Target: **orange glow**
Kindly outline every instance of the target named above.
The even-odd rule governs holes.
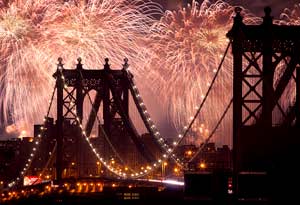
[[[11,133],[12,133],[16,131],[16,126],[14,125],[10,125],[6,127],[5,130],[8,134]]]

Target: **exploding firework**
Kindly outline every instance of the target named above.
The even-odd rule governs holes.
[[[280,20],[276,22],[276,23],[288,25],[300,25],[300,4],[295,4],[293,8],[293,9],[286,8],[280,16]]]
[[[191,5],[178,11],[167,11],[160,21],[153,26],[152,30],[152,34],[149,38],[149,44],[154,51],[154,55],[148,67],[157,69],[149,71],[149,78],[152,82],[154,90],[160,94],[162,102],[168,112],[170,119],[175,121],[176,125],[181,127],[189,121],[195,113],[195,106],[199,105],[203,99],[222,58],[228,42],[225,34],[232,28],[232,18],[234,14],[234,7],[222,1],[211,3],[205,0],[201,5],[194,0]],[[195,127],[194,130],[201,129],[200,123],[204,123],[210,129],[214,126],[230,100],[232,96],[232,60],[229,54],[225,61],[221,72],[215,84],[198,122],[200,128]],[[247,10],[243,10],[244,22],[247,24],[254,24],[258,23],[259,19],[252,15]],[[226,139],[229,133],[225,133]],[[227,140],[225,144],[231,144]],[[227,127],[231,126],[227,124]]]
[[[55,84],[52,75],[56,69],[57,57],[63,57],[66,68],[73,68],[79,55],[84,59],[85,68],[102,68],[104,57],[110,57],[113,67],[120,67],[125,57],[134,60],[131,67],[136,69],[134,73],[139,74],[140,64],[145,61],[147,51],[143,45],[143,37],[150,31],[149,27],[154,20],[153,15],[161,12],[160,7],[148,1],[134,0],[106,0],[98,1],[94,0],[86,1],[71,1],[65,2],[52,0],[31,0],[27,1],[20,0],[7,2],[1,1],[0,21],[1,61],[0,71],[1,75],[1,104],[2,120],[6,123],[11,120],[19,127],[27,126],[31,128],[33,124],[41,122],[43,115],[47,110],[49,95]]]
[[[215,73],[227,44],[226,34],[231,28],[235,8],[222,1],[211,3],[207,0],[200,4],[194,1],[189,6],[178,11],[167,11],[158,23],[153,17],[162,14],[158,6],[149,1],[135,0],[70,1],[66,2],[55,0],[19,1],[0,1],[0,18],[1,64],[0,68],[1,76],[1,111],[4,122],[8,122],[11,114],[13,122],[23,129],[24,125],[30,127],[34,123],[40,123],[43,117],[40,113],[45,113],[49,98],[49,94],[54,86],[52,75],[55,71],[55,65],[57,57],[62,56],[66,68],[73,68],[77,57],[82,57],[86,68],[102,68],[104,57],[110,57],[113,67],[119,67],[122,63],[124,57],[128,57],[139,86],[144,86],[145,76],[147,84],[151,86],[160,103],[169,117],[178,127],[182,127],[195,113],[195,108],[202,100]],[[222,113],[231,96],[232,84],[232,60],[227,57],[216,83],[200,117],[200,121],[193,128],[194,132],[202,131],[205,123],[205,133],[209,132]],[[299,5],[292,10],[285,10],[281,23],[299,24]],[[243,10],[245,24],[258,24],[262,20],[250,14],[247,10]],[[141,94],[149,99],[148,91],[144,89]],[[225,140],[226,145],[231,143]]]

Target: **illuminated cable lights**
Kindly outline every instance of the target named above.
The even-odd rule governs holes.
[[[25,160],[29,163],[26,163],[19,175],[21,176],[19,177],[18,177],[10,183],[8,184],[9,188],[11,188],[17,184],[20,180],[20,177],[23,178],[25,174],[26,174],[30,167],[33,161],[33,159],[35,156],[35,154],[33,154],[37,151],[38,145],[39,147],[40,142],[45,130],[47,130],[46,127],[47,118],[48,118],[52,104],[53,101],[56,88],[56,85],[52,93],[51,99],[49,102],[48,110],[46,116],[43,120],[44,124],[40,127],[40,132],[37,136],[37,137],[33,143],[34,147],[32,148],[32,152],[27,160]],[[58,71],[59,69],[59,64],[58,66]]]
[[[99,154],[97,150],[90,141],[90,140],[86,134],[86,132],[83,128],[83,126],[80,122],[80,118],[78,117],[76,113],[73,113],[74,116],[75,114],[75,118],[80,129],[81,129],[81,133],[83,137],[84,137],[88,144],[91,149],[96,156],[97,158],[109,171],[122,178],[126,178],[127,174],[121,171],[118,171],[114,169],[114,168],[110,166],[108,162],[104,160],[104,158]],[[61,63],[60,75],[63,76],[61,79],[65,79],[62,72],[63,68],[62,64]],[[64,85],[64,89],[66,86],[65,81],[64,83],[63,81]]]
[[[20,183],[21,177],[22,179],[29,169],[33,161],[36,152],[39,147],[40,142],[44,133],[47,129],[46,130],[46,125],[47,119],[49,116],[50,111],[54,97],[56,86],[55,86],[53,90],[50,102],[46,116],[43,120],[44,124],[40,127],[40,131],[36,138],[33,142],[32,152],[30,154],[28,159],[26,160],[27,162],[25,165],[17,178],[8,184],[8,187],[11,188],[16,185],[19,181]]]
[[[147,166],[147,170],[143,172],[135,172],[135,174],[127,175],[123,172],[121,171],[117,171],[112,167],[109,164],[108,166],[109,163],[105,161],[104,160],[93,146],[88,137],[83,129],[83,125],[79,122],[79,119],[77,115],[76,118],[76,119],[79,126],[81,130],[82,135],[84,136],[90,147],[102,164],[110,171],[120,177],[127,178],[137,178],[144,176],[148,174],[153,171],[154,171],[153,167],[157,168],[157,163],[161,164],[161,160],[159,159],[158,161],[154,162],[152,166]],[[172,154],[173,150],[166,144],[164,139],[162,138],[161,137],[161,141],[166,150],[166,153],[162,155],[163,158],[167,158],[170,156],[174,158],[176,154]],[[134,85],[132,86],[137,93],[137,95],[135,95],[141,99],[140,95],[139,95],[137,87]],[[147,119],[147,121],[151,122],[151,120],[150,116],[144,119]],[[153,123],[151,126],[152,129],[156,129],[156,127]],[[149,115],[147,110],[144,110],[144,114]],[[144,102],[140,102],[139,105],[143,105],[144,107]],[[178,162],[179,160],[178,158],[174,159]],[[157,131],[156,132],[159,136],[159,132]],[[125,69],[127,72],[129,71]]]
[[[157,128],[157,127],[151,119],[146,107],[141,96],[140,97],[139,91],[137,87],[133,81],[133,79],[128,76],[129,82],[130,82],[136,104],[137,105],[144,122],[149,129],[150,133],[152,133],[154,137],[163,150],[166,152],[163,156],[164,158],[168,158],[170,156],[176,163],[180,163],[178,164],[182,166],[184,165],[176,158],[174,158],[171,154],[173,151],[166,142],[166,141],[161,135]],[[125,63],[123,66],[123,68],[129,75],[128,66],[128,59],[124,59]]]
[[[226,49],[219,65],[218,68],[213,70],[214,76],[211,83],[206,83],[209,87],[207,91],[205,96],[203,95],[200,97],[203,99],[200,105],[201,106],[196,106],[195,109],[197,110],[195,115],[190,117],[190,121],[187,125],[183,127],[183,133],[178,135],[178,136],[177,140],[173,141],[172,146],[173,144],[173,150],[169,148],[169,144],[166,144],[166,140],[162,137],[160,133],[156,127],[153,121],[150,121],[150,116],[144,103],[139,93],[139,91],[132,78],[128,77],[130,83],[136,100],[136,104],[141,111],[140,113],[142,116],[146,125],[148,126],[151,132],[149,133],[154,133],[153,135],[156,140],[166,153],[162,155],[165,158],[171,157],[177,163],[182,166],[184,165],[182,163],[176,155],[172,153],[180,143],[187,134],[191,128],[193,124],[200,112],[212,88],[225,59],[226,55],[231,44],[231,42],[229,41]],[[123,66],[123,70],[124,68],[128,75],[129,74],[128,67],[129,67],[128,63],[128,59],[124,59],[125,63]],[[140,105],[142,104],[143,106]]]
[[[173,152],[174,148],[173,150],[160,135],[160,134],[155,125],[151,120],[150,116],[146,115],[149,115],[143,102],[138,103],[144,110],[143,112],[146,116],[145,118],[147,122],[151,122],[149,127],[153,130],[153,132],[157,137],[161,143],[162,147],[166,150],[166,153],[161,156],[164,158],[172,157],[178,162],[180,161]],[[82,135],[84,136],[90,147],[102,164],[106,165],[107,164],[100,155],[90,142],[90,141],[86,134],[85,130],[83,130],[83,127],[81,123],[79,123],[79,118],[77,115],[76,117],[77,122],[78,120],[78,124],[81,129]],[[113,168],[108,165],[105,167],[107,168],[118,176],[121,177],[126,177],[127,175],[121,171],[117,171]],[[135,178],[139,177],[150,171],[145,171],[142,175],[141,171],[140,173],[131,174],[130,176],[134,177]],[[160,158],[157,162],[153,163],[152,167],[157,167],[157,163],[161,164],[161,162]],[[178,141],[174,141],[173,144],[174,146],[178,145]],[[137,98],[138,96],[141,102],[142,100],[139,94],[137,94]],[[45,128],[41,126],[41,131],[45,130]],[[151,166],[149,166],[148,170],[153,170]],[[29,156],[33,157],[34,156],[34,152]],[[42,136],[40,133],[38,136],[40,139]],[[68,87],[66,86],[68,85],[64,84],[64,88]],[[135,86],[135,90],[138,92],[137,88]],[[182,135],[179,135],[179,138],[182,138]],[[185,130],[189,127],[185,126]],[[39,144],[37,140],[36,145],[38,145]],[[36,151],[36,149],[33,149],[33,151]],[[26,171],[26,168],[24,168],[24,171]],[[64,79],[64,78],[65,77],[61,78]],[[28,165],[25,166],[28,167]],[[24,174],[24,172],[21,173]],[[29,162],[31,161],[30,159]]]

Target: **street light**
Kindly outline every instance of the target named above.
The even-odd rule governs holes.
[[[179,172],[179,168],[175,167],[174,170],[175,175],[178,176]]]
[[[200,163],[200,168],[203,169],[207,168],[206,167],[206,164],[203,162]]]

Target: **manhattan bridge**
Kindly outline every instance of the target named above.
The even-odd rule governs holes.
[[[227,34],[229,42],[209,88],[190,123],[184,127],[184,131],[175,138],[173,142],[168,142],[161,134],[152,120],[129,68],[129,61],[125,59],[121,69],[111,69],[109,59],[105,59],[104,68],[99,70],[85,69],[80,58],[75,69],[64,68],[62,57],[58,59],[57,69],[53,76],[56,81],[43,125],[35,125],[35,135],[30,152],[22,170],[8,185],[9,192],[2,193],[2,201],[7,202],[30,195],[73,192],[71,193],[101,193],[108,187],[127,187],[122,192],[124,199],[133,187],[143,187],[153,186],[154,181],[164,182],[155,173],[164,167],[164,163],[168,162],[184,171],[184,190],[186,195],[196,198],[202,195],[202,190],[214,199],[223,200],[234,200],[254,198],[265,203],[290,194],[289,185],[297,186],[299,177],[297,155],[299,149],[300,107],[300,26],[273,25],[270,8],[266,8],[262,25],[245,25],[240,14],[241,10],[237,7],[233,27]],[[233,96],[208,138],[188,160],[180,158],[176,150],[188,134],[194,122],[210,94],[223,62],[231,49],[233,57]],[[232,166],[228,169],[210,173],[197,169],[197,160],[209,142],[231,106],[233,110],[233,131]],[[139,116],[147,130],[148,144],[140,136],[133,122],[129,104],[131,97],[138,111]],[[287,88],[292,86],[296,96],[291,107],[286,109],[280,104]],[[39,175],[33,186],[23,186],[23,179],[29,175]],[[54,100],[56,99],[56,120],[48,116]],[[84,113],[84,101],[89,102],[90,112]],[[131,194],[129,198],[140,197],[139,193]],[[92,137],[91,132],[97,129],[97,137]],[[281,75],[274,77],[280,68]],[[104,177],[96,177],[102,172]],[[281,117],[277,120],[278,112]]]

